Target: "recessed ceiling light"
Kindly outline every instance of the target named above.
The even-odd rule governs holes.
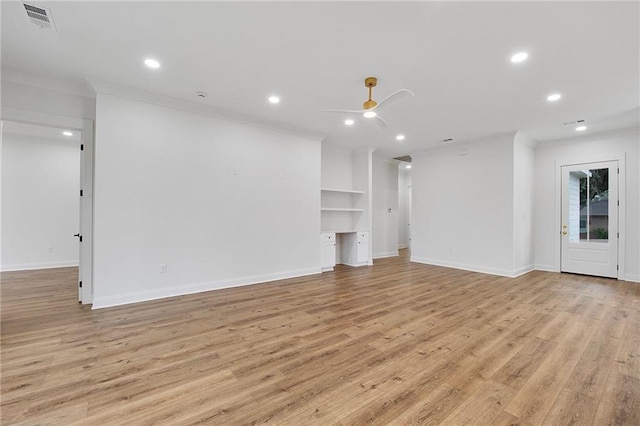
[[[411,169],[412,167],[412,165],[408,164],[410,165],[406,165],[405,168],[407,169]]]
[[[400,134],[396,136],[396,140],[401,141],[405,139],[405,136],[401,134]]]
[[[375,111],[367,111],[362,115],[366,118],[372,118],[377,116],[375,115],[377,115]]]
[[[147,67],[154,69],[156,69],[160,67],[160,63],[156,60],[152,59],[146,59],[144,62]]]
[[[64,136],[68,136],[69,137],[73,135],[74,134],[70,131],[64,131],[62,132]]]
[[[583,125],[579,126],[574,129],[577,131],[583,131],[587,129],[587,127]]]
[[[269,102],[273,104],[276,104],[280,102],[280,98],[277,96],[270,96],[268,99]]]
[[[556,93],[549,95],[547,98],[548,101],[553,102],[559,100],[561,98],[561,94],[557,93]]]
[[[522,62],[528,58],[528,53],[524,52],[519,52],[511,57],[511,62],[516,63]]]
[[[350,126],[354,124],[354,120],[350,119],[348,119],[344,121],[344,124],[348,126]]]

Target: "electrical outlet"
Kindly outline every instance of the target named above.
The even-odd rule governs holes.
[[[160,267],[160,273],[167,273],[167,265],[165,264],[161,264]]]
[[[48,252],[49,254],[53,254],[54,252],[54,248],[53,246],[49,246],[48,248]]]

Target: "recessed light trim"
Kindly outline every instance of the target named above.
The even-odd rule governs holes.
[[[344,121],[344,124],[348,126],[350,126],[354,124],[354,120],[352,119],[348,119]]]
[[[587,127],[583,125],[579,126],[578,126],[574,129],[579,132],[583,131],[587,129]]]
[[[396,136],[396,140],[401,141],[405,140],[405,136],[403,134],[399,134]]]
[[[547,96],[547,100],[550,102],[554,102],[559,100],[560,98],[561,100],[562,95],[558,93],[554,93]]]
[[[63,131],[62,133],[63,135],[68,137],[73,136],[73,133],[70,131]]]
[[[375,111],[367,111],[363,113],[363,116],[366,118],[372,118],[377,116],[375,115],[377,115]]]
[[[528,53],[526,52],[520,52],[515,54],[510,58],[510,59],[512,63],[520,63],[524,61],[528,58]]]
[[[149,58],[144,61],[144,62],[146,66],[153,69],[157,69],[160,68],[160,64],[157,60],[150,58]]]
[[[404,167],[407,169],[411,169],[412,167],[413,166],[409,164]]]
[[[268,98],[269,103],[276,104],[280,102],[280,98],[277,96],[273,95]]]

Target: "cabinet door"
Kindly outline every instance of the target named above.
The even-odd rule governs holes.
[[[336,240],[335,233],[321,233],[321,250],[322,254],[321,265],[322,268],[333,268],[336,263]]]
[[[322,268],[331,268],[335,266],[336,260],[336,247],[335,243],[322,243]]]
[[[357,232],[357,256],[356,261],[359,263],[364,263],[369,261],[369,243],[368,232]]]

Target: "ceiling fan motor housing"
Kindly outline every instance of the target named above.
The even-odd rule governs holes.
[[[369,109],[375,107],[377,104],[377,102],[371,99],[366,101],[363,104],[363,109]]]

